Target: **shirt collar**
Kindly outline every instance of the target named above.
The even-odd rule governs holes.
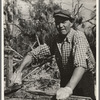
[[[72,40],[73,32],[74,34],[72,27],[70,31],[64,40],[65,41],[69,42],[69,44]]]

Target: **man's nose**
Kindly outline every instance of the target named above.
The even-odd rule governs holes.
[[[58,26],[63,27],[63,23],[59,23],[61,24]]]

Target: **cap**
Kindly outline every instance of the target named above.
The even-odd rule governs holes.
[[[69,11],[70,10],[64,10],[60,9],[62,10],[55,10],[53,16],[56,20],[57,17],[61,17],[69,20],[74,20],[74,19]]]

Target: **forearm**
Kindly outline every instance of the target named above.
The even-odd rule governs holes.
[[[24,67],[29,65],[32,61],[32,56],[28,55],[23,59],[23,60],[19,68],[20,72],[21,71],[25,68]]]
[[[74,89],[81,79],[85,71],[86,70],[82,67],[79,67],[75,68],[72,76],[70,80],[67,85],[67,87],[70,87],[73,91]]]
[[[29,52],[22,62],[20,66],[19,72],[20,71],[22,71],[24,67],[28,65],[33,61],[34,63],[34,59],[42,59],[46,56],[51,55],[49,48],[46,44],[44,44],[39,46],[33,50]]]

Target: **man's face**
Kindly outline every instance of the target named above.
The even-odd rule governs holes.
[[[67,19],[59,19],[55,21],[58,32],[62,35],[66,35],[70,32],[71,22]]]

